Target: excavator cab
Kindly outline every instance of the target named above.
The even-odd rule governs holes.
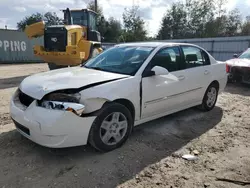
[[[101,38],[100,34],[97,30],[97,13],[89,9],[75,9],[71,10],[67,9],[62,11],[64,12],[64,19],[65,25],[77,25],[81,26],[87,30],[87,32],[82,34],[84,35],[82,36],[86,35],[86,40],[92,41],[96,41],[101,42]]]

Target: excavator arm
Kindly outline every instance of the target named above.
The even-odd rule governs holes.
[[[28,26],[27,25],[24,31],[26,35],[27,35],[29,39],[40,37],[44,35],[45,24],[44,21],[40,21],[42,22],[35,23]]]

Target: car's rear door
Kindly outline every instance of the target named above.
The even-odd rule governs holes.
[[[185,90],[185,86],[183,74],[183,70],[180,70],[180,65],[183,60],[180,49],[177,45],[172,47],[167,47],[162,49],[158,51],[147,66],[144,71],[151,70],[155,66],[159,66],[165,68],[169,71],[169,74],[165,75],[142,76],[142,111],[141,113],[142,119],[150,117],[180,108],[182,104],[186,99],[181,97],[181,95]]]
[[[185,79],[183,81],[184,85],[183,85],[185,92],[182,96],[188,99],[187,103],[197,103],[202,101],[205,92],[208,86],[212,81],[212,77],[211,68],[209,57],[207,53],[201,49],[195,46],[194,46],[185,45],[181,46],[181,53],[183,54],[184,58],[184,64],[181,65],[182,73]]]

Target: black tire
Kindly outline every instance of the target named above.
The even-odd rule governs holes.
[[[219,88],[217,84],[213,83],[211,84],[210,84],[205,93],[203,99],[202,103],[199,107],[200,109],[204,111],[208,111],[212,110],[215,106],[217,101]],[[216,91],[216,95],[215,100],[212,105],[208,105],[207,103],[208,103],[207,101],[209,100],[208,93],[212,90],[214,89]]]
[[[48,63],[48,66],[50,70],[53,70],[67,67],[68,66],[57,65],[54,63]]]
[[[133,119],[130,111],[124,106],[118,103],[108,103],[110,104],[105,104],[101,110],[98,113],[97,117],[93,123],[90,131],[88,140],[92,147],[93,147],[99,151],[103,152],[107,152],[115,149],[118,148],[124,144],[128,138],[132,131],[133,127]],[[103,121],[110,115],[114,113],[114,112],[118,112],[123,114],[126,118],[127,122],[127,128],[124,137],[117,143],[113,145],[108,145],[103,142],[100,135],[101,127]]]

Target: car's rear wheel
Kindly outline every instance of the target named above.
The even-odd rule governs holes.
[[[214,83],[212,83],[207,89],[203,98],[202,104],[201,104],[200,108],[205,111],[209,111],[213,109],[217,101],[218,93],[218,89],[219,91],[218,85]]]
[[[133,124],[133,119],[130,111],[124,106],[120,104],[116,103],[109,103],[111,104],[104,105],[104,106],[98,114],[98,115],[93,124],[90,131],[89,138],[89,143],[95,148],[100,151],[106,152],[109,151],[113,150],[123,145],[128,138],[132,130]]]

